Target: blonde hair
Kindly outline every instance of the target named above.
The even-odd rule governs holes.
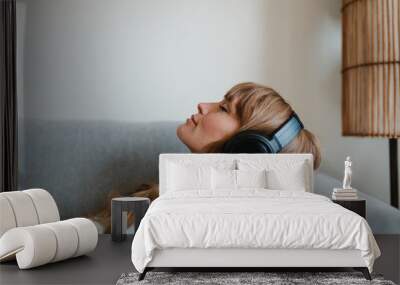
[[[237,132],[248,130],[258,131],[266,135],[269,135],[287,121],[293,112],[292,108],[274,89],[251,82],[244,82],[236,85],[229,90],[224,97],[228,101],[238,98],[236,106],[237,114],[239,118],[241,126]],[[281,153],[312,153],[314,157],[314,169],[318,168],[321,162],[320,143],[316,136],[306,129],[302,129],[296,137],[287,145],[282,149]],[[220,152],[223,145],[227,140],[225,140],[210,145],[210,152]]]

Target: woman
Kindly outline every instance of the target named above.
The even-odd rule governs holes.
[[[224,152],[224,144],[240,132],[252,130],[268,136],[279,128],[290,118],[293,113],[293,109],[276,91],[271,88],[250,82],[241,83],[231,88],[220,102],[198,104],[198,113],[193,115],[177,128],[177,136],[193,153]],[[312,153],[314,157],[314,170],[319,167],[321,159],[320,148],[318,139],[309,131],[303,128],[292,141],[281,150],[281,153]]]

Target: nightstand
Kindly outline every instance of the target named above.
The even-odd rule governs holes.
[[[113,198],[111,202],[112,215],[111,216],[112,224],[111,231],[112,241],[120,242],[126,239],[127,221],[127,215],[130,210],[135,216],[135,233],[139,226],[140,222],[144,216],[149,206],[150,202],[150,198],[138,197],[119,197],[117,198]]]
[[[366,200],[362,199],[357,199],[355,200],[332,200],[333,202],[338,204],[347,209],[352,211],[356,213],[364,218],[366,218]]]

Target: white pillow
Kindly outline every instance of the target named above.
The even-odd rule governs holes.
[[[290,168],[280,169],[273,169],[267,170],[267,189],[280,190],[303,191],[307,191],[308,187],[307,171],[308,167],[304,161],[303,163],[299,163],[294,165]]]
[[[267,188],[266,174],[266,170],[232,170],[218,169],[212,168],[211,174],[212,186],[213,190],[223,189],[236,190],[242,188]]]
[[[197,189],[211,189],[211,167],[206,166],[202,166],[186,165],[169,162],[167,166],[167,187],[168,191],[181,191]]]
[[[267,172],[267,188],[274,190],[288,190],[311,191],[312,187],[311,175],[312,171],[308,160],[303,160],[281,159],[277,154],[277,157],[272,157],[268,159],[238,159],[238,169],[243,170],[260,170],[265,169]]]
[[[266,171],[265,169],[263,170],[236,170],[237,182],[237,187],[240,188],[267,188],[267,180]]]
[[[236,190],[236,184],[237,186],[236,179],[236,170],[224,169],[220,169],[212,168],[211,174],[212,173],[211,177],[212,185],[212,189],[216,190],[219,189],[223,189]]]

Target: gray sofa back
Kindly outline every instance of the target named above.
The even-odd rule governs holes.
[[[179,122],[130,123],[124,122],[94,121],[62,121],[26,120],[23,126],[24,131],[20,172],[20,189],[35,188],[44,188],[52,194],[58,206],[62,219],[79,216],[86,215],[104,207],[108,193],[113,190],[122,193],[133,193],[141,183],[158,183],[158,157],[160,153],[177,153],[188,152],[187,148],[179,140],[176,136],[176,128]],[[373,197],[360,193],[361,197],[367,199],[367,219],[374,233],[395,233],[400,234],[400,211]],[[340,187],[341,181],[319,172],[315,177],[314,192],[323,195],[330,197],[333,187]]]
[[[123,193],[133,192],[142,183],[158,183],[158,154],[165,152],[188,152],[187,148],[180,142],[176,135],[177,122],[139,123],[88,121],[59,121],[29,120],[24,123],[23,157],[21,159],[20,188],[25,189],[33,187],[38,187],[46,189],[52,194],[58,205],[62,219],[84,215],[95,211],[103,206],[108,193],[113,190]]]

